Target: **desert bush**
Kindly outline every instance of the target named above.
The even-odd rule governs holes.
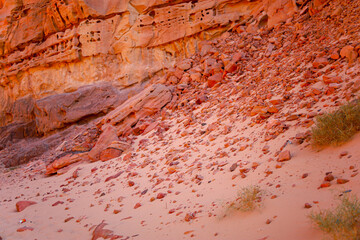
[[[335,209],[331,210],[323,210],[319,212],[315,213],[314,212],[309,215],[310,218],[320,229],[328,234],[335,240],[360,240],[360,204],[358,199],[355,195],[351,195],[345,194],[341,199],[339,205]]]
[[[358,101],[356,102],[348,103],[344,105],[337,110],[333,112],[324,114],[316,118],[316,125],[312,129],[312,142],[314,146],[338,145],[345,142],[351,138],[356,132],[360,131],[360,102]]]
[[[238,193],[238,198],[229,205],[229,208],[239,210],[244,212],[253,210],[260,205],[261,197],[263,191],[261,190],[259,186],[250,185],[241,189]]]

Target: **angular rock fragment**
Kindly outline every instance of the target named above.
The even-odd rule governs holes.
[[[19,213],[20,212],[24,210],[28,207],[32,205],[37,204],[36,202],[32,201],[20,201],[16,203],[16,209]]]

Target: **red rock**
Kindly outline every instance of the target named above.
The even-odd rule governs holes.
[[[302,178],[304,178],[308,177],[308,173],[304,173],[302,176]]]
[[[163,193],[158,193],[157,195],[157,199],[161,199],[165,197],[165,194]]]
[[[312,207],[312,205],[308,203],[305,203],[304,208],[307,208],[308,209]]]
[[[346,179],[337,179],[337,184],[344,184],[350,181]]]
[[[116,209],[112,211],[114,212],[112,213],[117,214],[121,212],[121,210]]]
[[[128,100],[108,114],[99,122],[99,127],[106,128],[104,125],[111,125],[116,127],[116,136],[123,136],[131,133],[133,128],[132,128],[140,119],[144,119],[148,116],[150,116],[160,111],[164,106],[170,102],[172,98],[172,94],[169,88],[163,85],[159,84],[155,84],[148,87],[133,97],[129,98]],[[109,147],[108,143],[105,147]],[[92,155],[90,151],[89,156]]]
[[[77,169],[73,172],[72,177],[75,179],[79,177],[79,169]]]
[[[230,62],[226,65],[225,70],[226,72],[231,73],[235,72],[237,69],[237,65],[236,63],[231,61],[232,62]]]
[[[334,176],[330,173],[326,175],[324,179],[325,181],[332,182],[330,181],[334,180]]]
[[[96,161],[100,159],[100,155],[102,151],[103,151],[114,142],[117,141],[119,141],[119,139],[116,133],[116,129],[113,126],[109,125],[111,126],[108,125],[100,136],[96,144],[88,154],[90,160],[92,161]]]
[[[16,203],[16,210],[19,212],[23,211],[23,210],[32,205],[36,204],[38,202],[30,201],[20,201]]]
[[[209,77],[207,81],[209,89],[210,88],[211,88],[217,84],[218,83],[222,81],[223,77],[222,73],[217,73]]]
[[[168,170],[169,173],[171,174],[176,172],[176,169],[173,167],[169,167]]]
[[[293,121],[299,119],[299,116],[294,114],[290,115],[286,118],[286,121]]]
[[[340,58],[339,54],[337,52],[333,52],[330,56],[331,59],[336,60]]]
[[[37,131],[42,133],[46,133],[56,129],[60,129],[70,124],[77,122],[87,116],[94,115],[104,112],[104,113],[124,102],[125,98],[117,92],[115,87],[107,82],[101,82],[103,83],[84,86],[73,92],[53,95],[40,99],[36,101],[36,112],[35,110]]]
[[[350,63],[353,63],[358,56],[358,53],[355,51],[353,46],[348,45],[341,49],[340,54],[342,58],[347,58]]]
[[[110,159],[116,158],[120,156],[121,156],[122,152],[121,150],[113,148],[108,148],[104,150],[100,153],[99,159],[104,162],[105,161],[112,160]]]
[[[53,174],[60,170],[61,169],[70,165],[74,163],[88,159],[88,153],[80,153],[76,154],[68,154],[60,158],[56,159],[53,163],[49,164],[46,168],[46,174],[49,175]]]
[[[52,206],[56,206],[60,204],[64,204],[64,202],[62,201],[58,201],[53,204],[52,205]]]
[[[233,163],[235,164],[232,164],[230,168],[230,172],[233,172],[237,167],[238,166],[237,163]]]
[[[348,151],[344,151],[340,153],[340,157],[342,157],[348,155]]]
[[[319,57],[315,59],[312,65],[313,65],[314,68],[322,68],[326,66],[329,62],[327,58],[321,57]]]
[[[275,113],[279,112],[279,109],[275,107],[269,107],[268,110],[269,113]]]
[[[73,217],[69,217],[64,220],[65,223],[70,221],[71,220],[75,218]]]
[[[342,81],[341,77],[334,75],[323,75],[323,82],[326,84],[334,83],[338,83],[342,82]]]
[[[278,156],[278,160],[276,161],[280,162],[287,161],[291,159],[291,156],[290,151],[287,150],[285,151],[280,152]]]
[[[142,207],[141,203],[136,203],[134,207],[134,209],[136,209],[140,207],[141,205]]]
[[[25,227],[27,226],[19,228],[18,227],[17,232],[32,231],[35,229],[31,227]]]
[[[274,105],[278,105],[282,103],[284,101],[282,99],[278,98],[279,99],[274,99],[270,100],[270,103]]]
[[[267,219],[266,222],[266,224],[270,224],[272,221],[273,220]]]
[[[250,116],[254,116],[260,113],[263,114],[267,113],[268,112],[268,108],[264,106],[254,106],[251,112],[250,111]]]
[[[105,179],[105,182],[107,182],[120,176],[123,172],[124,171],[122,171],[118,172],[118,173],[111,176]]]
[[[194,216],[195,217],[193,213],[189,214],[190,213],[187,213],[184,219],[187,223],[188,222],[192,220],[193,218],[194,220]]]
[[[326,188],[331,186],[331,183],[329,182],[325,182],[327,183],[322,183],[320,186],[320,188]]]
[[[128,181],[128,185],[131,187],[134,186],[135,183],[132,181]]]

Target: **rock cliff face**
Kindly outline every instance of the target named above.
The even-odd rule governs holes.
[[[156,74],[161,74],[161,70],[171,67],[177,58],[194,52],[202,40],[217,35],[237,23],[247,24],[256,31],[258,27],[271,27],[291,16],[296,9],[296,3],[290,0],[260,0],[256,1],[240,0],[150,0],[18,0],[0,0],[0,127],[16,122],[25,115],[29,116],[25,122],[33,121],[33,106],[34,101],[53,95],[73,92],[81,86],[101,81],[111,82],[116,88],[125,88],[152,78]],[[21,106],[21,102],[31,103],[28,108]],[[39,129],[42,133],[48,129]]]

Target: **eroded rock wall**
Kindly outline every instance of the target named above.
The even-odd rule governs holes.
[[[39,99],[58,94],[73,92],[81,86],[101,81],[108,81],[118,88],[125,88],[146,80],[163,69],[172,66],[176,58],[193,53],[197,48],[200,41],[221,33],[234,22],[240,22],[250,18],[256,19],[252,24],[259,24],[259,18],[266,19],[265,25],[271,27],[291,16],[296,9],[295,3],[290,0],[259,0],[255,1],[241,0],[150,0],[18,0],[0,1],[0,127],[15,122],[23,113],[14,112],[15,104],[29,98]]]

